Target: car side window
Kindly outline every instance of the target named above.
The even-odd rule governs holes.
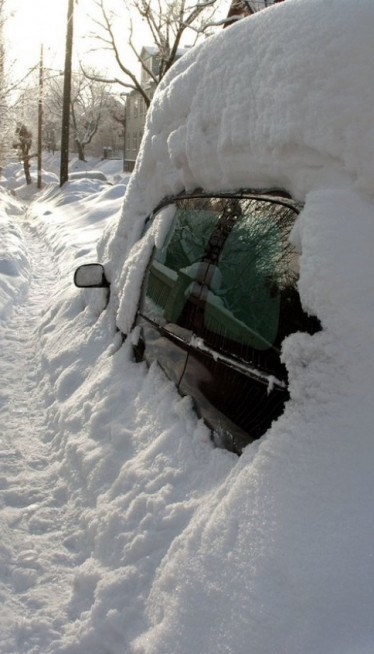
[[[242,351],[246,348],[264,351],[274,346],[279,330],[282,294],[286,287],[294,287],[296,278],[296,255],[292,253],[288,240],[288,232],[297,215],[291,207],[261,199],[229,197],[177,199],[175,215],[168,235],[162,248],[155,248],[145,281],[141,312],[162,326],[173,323],[190,330],[202,337],[211,345],[230,352],[235,351],[246,358]]]
[[[196,270],[203,258],[204,252],[217,219],[214,211],[201,208],[197,210],[182,206],[177,206],[177,210],[166,240],[163,246],[155,249],[146,277],[144,303],[144,308],[148,316],[160,324],[173,323],[180,324],[182,312],[189,298],[189,289],[196,276]]]
[[[216,443],[238,453],[251,441],[261,436],[281,413],[288,398],[287,372],[280,355],[282,341],[288,335],[297,331],[313,333],[322,329],[318,319],[304,313],[297,290],[298,268],[298,254],[290,243],[289,235],[298,213],[297,205],[285,195],[275,196],[270,192],[266,196],[253,193],[190,196],[176,199],[171,203],[166,204],[149,219],[149,229],[152,225],[155,247],[145,275],[137,321],[141,328],[142,356],[148,361],[157,361],[169,377],[175,381],[180,392],[193,398],[198,412],[214,431]]]
[[[207,329],[221,338],[222,345],[225,339],[260,350],[267,350],[273,346],[277,338],[280,316],[281,294],[284,285],[295,284],[295,275],[290,274],[290,248],[285,233],[294,217],[294,212],[281,206],[258,200],[240,200],[235,219],[215,263],[216,269],[216,285],[211,284],[207,298],[204,323]],[[285,215],[291,211],[293,216]]]

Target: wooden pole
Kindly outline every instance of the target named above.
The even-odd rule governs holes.
[[[68,179],[69,147],[70,108],[71,96],[71,81],[72,59],[73,37],[73,20],[74,0],[68,0],[67,26],[66,39],[65,59],[64,78],[63,103],[62,122],[61,147],[60,183],[60,188]]]
[[[41,44],[40,51],[39,76],[39,86],[38,109],[38,142],[37,161],[38,165],[37,180],[37,188],[40,189],[42,188],[42,137],[43,115],[43,44]]]

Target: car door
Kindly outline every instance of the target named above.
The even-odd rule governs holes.
[[[207,269],[198,300],[199,319],[194,322],[193,333],[183,376],[180,382],[180,391],[193,396],[200,413],[214,429],[216,443],[240,452],[245,444],[261,436],[281,412],[288,397],[286,372],[280,361],[280,349],[281,323],[283,319],[282,298],[294,288],[297,271],[292,269],[292,257],[287,238],[289,228],[295,217],[294,209],[266,198],[220,198],[220,210],[217,222],[203,256]]]
[[[296,289],[297,257],[289,243],[288,235],[297,213],[293,202],[280,197],[248,195],[230,195],[207,196],[203,195],[178,198],[174,204],[175,209],[173,221],[162,247],[155,248],[145,278],[137,322],[141,329],[142,355],[149,361],[157,361],[183,394],[189,394],[194,400],[197,411],[213,429],[218,444],[238,452],[249,442],[259,437],[282,412],[288,396],[286,372],[280,360],[280,345],[285,335],[299,328],[298,320],[303,316]]]

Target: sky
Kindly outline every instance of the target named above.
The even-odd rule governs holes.
[[[39,61],[41,44],[43,44],[44,54],[44,63],[46,68],[62,69],[64,64],[68,0],[60,0],[53,2],[46,0],[34,0],[30,2],[26,0],[9,0],[8,6],[11,16],[6,23],[5,32],[11,54],[10,58],[18,75],[22,76],[31,68],[38,65]],[[78,66],[80,56],[87,57],[87,53],[91,46],[88,43],[87,36],[92,28],[92,24],[89,15],[93,11],[94,7],[92,0],[81,0],[79,4],[74,4],[74,30],[73,65]],[[102,52],[90,55],[90,61],[94,65],[102,65],[106,60],[106,56]],[[111,1],[116,5],[116,0]]]
[[[39,62],[40,46],[43,42],[45,51],[45,57],[49,65],[62,65],[66,28],[67,2],[48,2],[48,0],[34,0],[30,2],[26,0],[10,0],[7,8],[13,13],[6,23],[5,32],[11,52],[11,58],[14,63],[17,72],[22,74]]]

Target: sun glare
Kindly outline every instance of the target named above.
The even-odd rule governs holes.
[[[12,4],[12,14],[5,24],[5,36],[10,59],[19,74],[37,65],[39,60],[41,43],[43,45],[45,58],[47,65],[62,65],[64,54],[66,30],[67,0],[31,0],[15,0]]]
[[[9,10],[11,14],[5,25],[5,37],[10,61],[17,76],[22,76],[39,64],[41,44],[43,44],[44,56],[44,66],[62,70],[64,64],[65,46],[67,22],[68,0],[9,0]],[[79,59],[83,56],[90,65],[100,67],[104,65],[107,58],[102,52],[90,52],[90,47],[86,38],[91,26],[89,15],[92,10],[92,4],[82,1],[74,6],[74,32],[73,65],[78,66]]]

